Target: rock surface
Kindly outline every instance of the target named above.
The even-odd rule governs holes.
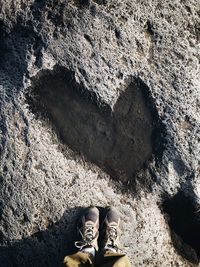
[[[124,223],[123,227],[122,244],[131,261],[133,266],[200,266],[200,222],[199,209],[200,205],[199,154],[200,93],[199,68],[200,13],[198,1],[193,0],[157,1],[76,0],[16,1],[0,1],[0,184],[0,267],[21,266],[60,266],[64,255],[73,251],[74,230],[75,221],[81,209],[90,205],[106,206],[113,205],[119,208]]]

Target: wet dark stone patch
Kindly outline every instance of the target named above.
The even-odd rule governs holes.
[[[165,200],[163,204],[163,208],[165,213],[167,214],[168,220],[169,225],[171,230],[171,235],[173,243],[178,252],[184,257],[189,260],[196,263],[199,262],[200,256],[200,214],[194,202],[190,197],[185,195],[183,192],[178,192],[173,198]]]
[[[153,153],[159,153],[161,145],[160,140],[161,131],[158,125],[158,117],[156,111],[153,107],[153,102],[150,96],[148,87],[140,78],[136,77],[132,78],[125,91],[119,97],[113,109],[107,104],[95,93],[85,88],[82,84],[78,84],[75,80],[73,72],[69,71],[62,67],[57,66],[52,70],[41,71],[33,80],[32,87],[28,89],[27,100],[33,113],[46,120],[47,119],[54,126],[63,143],[67,145],[72,149],[85,155],[87,159],[99,166],[114,178],[119,179],[125,182],[132,180],[135,174],[140,171],[151,158]]]

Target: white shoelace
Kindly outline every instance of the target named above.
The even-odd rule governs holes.
[[[118,252],[122,252],[122,249],[117,246],[115,242],[118,236],[118,234],[117,230],[115,226],[109,226],[108,231],[108,242],[106,246],[105,245],[105,249],[111,251],[115,253]]]
[[[113,246],[114,244],[114,242],[117,238],[117,230],[114,226],[110,226],[108,229],[108,237],[112,244]]]
[[[91,243],[94,238],[94,226],[92,225],[87,225],[83,232],[82,233],[81,228],[79,231],[82,238],[82,241],[77,241],[75,242],[75,246],[81,250],[86,246],[91,245]],[[83,233],[84,231],[84,235]]]

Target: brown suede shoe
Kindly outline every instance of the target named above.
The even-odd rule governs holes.
[[[86,209],[79,223],[78,224],[78,231],[80,235],[80,241],[76,241],[75,244],[76,247],[81,251],[85,250],[85,249],[93,247],[97,252],[98,248],[98,242],[97,242],[99,234],[99,210],[95,207],[90,207]]]
[[[119,239],[121,232],[121,219],[119,213],[116,208],[112,207],[108,207],[105,219],[103,223],[103,227],[102,232],[104,236],[102,242],[102,249],[104,250],[108,250],[114,252],[120,252],[120,244]]]

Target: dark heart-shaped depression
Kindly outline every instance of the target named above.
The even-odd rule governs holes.
[[[62,67],[55,67],[54,70],[41,71],[33,80],[33,84],[28,94],[28,101],[33,112],[40,115],[44,119],[48,118],[58,133],[62,141],[72,149],[85,155],[91,162],[95,163],[114,178],[120,179],[125,182],[131,179],[144,165],[151,157],[155,149],[155,131],[158,131],[157,116],[148,92],[148,88],[140,78],[132,78],[127,88],[119,97],[113,108],[101,100],[95,93],[88,90],[82,84],[78,84],[75,80],[73,72],[69,71]]]

